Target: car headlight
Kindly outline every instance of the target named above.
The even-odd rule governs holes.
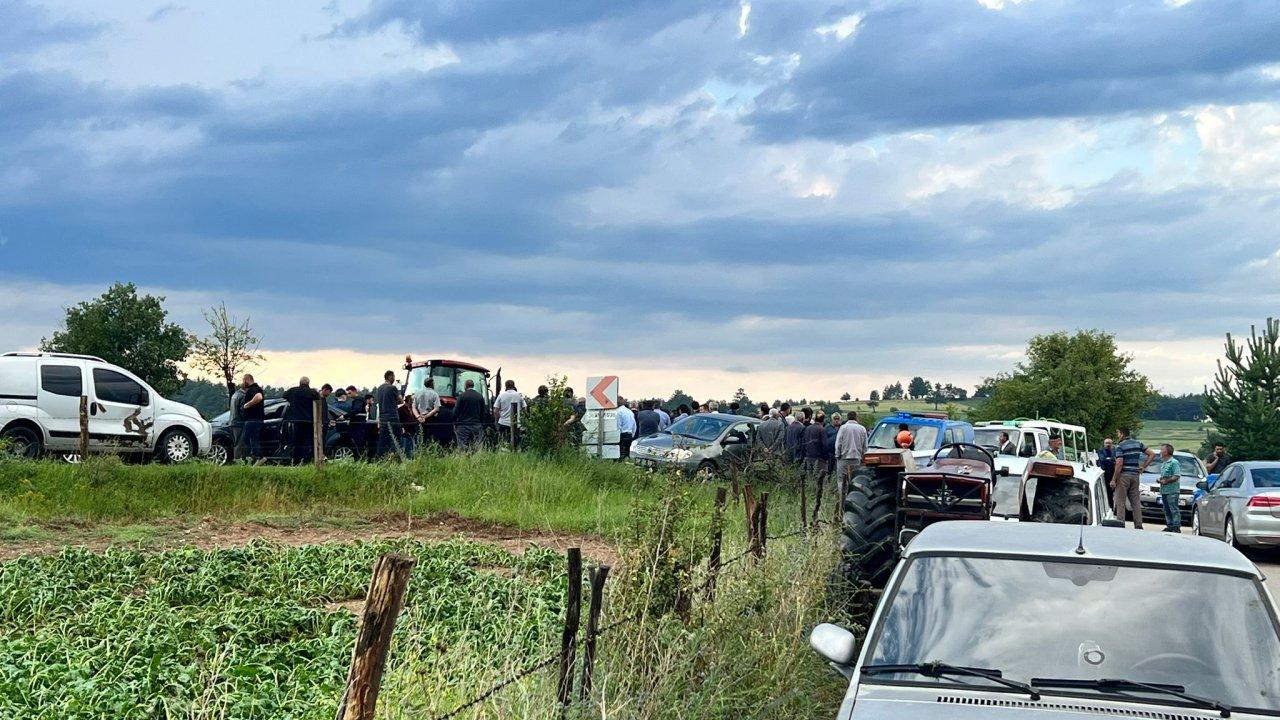
[[[689,459],[692,455],[692,451],[684,448],[678,448],[670,451],[669,456],[672,460],[680,461]]]

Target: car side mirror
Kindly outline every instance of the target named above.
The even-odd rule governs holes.
[[[728,435],[722,440],[722,445],[732,445],[741,444],[745,443],[745,439],[738,435]]]
[[[141,392],[140,401],[140,406],[148,406],[150,403],[150,397],[149,392],[144,388]]]
[[[1196,487],[1201,490],[1206,491],[1210,488],[1209,487],[1206,481],[1200,481],[1196,483]]]
[[[1104,527],[1115,528],[1120,528],[1122,529],[1126,527],[1125,522],[1117,518],[1106,518],[1101,521],[1101,525]]]
[[[852,678],[858,650],[857,637],[847,629],[828,623],[821,623],[811,631],[809,641],[812,648],[846,678]]]

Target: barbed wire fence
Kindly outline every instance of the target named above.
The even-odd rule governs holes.
[[[504,690],[540,672],[557,666],[557,699],[563,714],[574,702],[574,681],[579,678],[577,699],[586,699],[591,693],[598,640],[617,630],[657,616],[646,607],[601,626],[597,623],[603,613],[604,587],[610,568],[607,564],[587,568],[590,581],[587,633],[579,633],[583,574],[580,548],[569,548],[566,552],[568,590],[561,647],[557,651],[474,693],[469,699],[448,711],[431,717],[426,720],[450,720],[489,701]],[[749,481],[740,488],[745,514],[745,545],[742,551],[728,558],[722,558],[727,490],[717,487],[712,523],[711,550],[704,567],[705,576],[695,585],[679,587],[669,611],[688,624],[694,597],[700,597],[707,603],[713,602],[716,587],[726,569],[742,564],[759,562],[765,557],[769,541],[817,537],[816,528],[831,521],[819,521],[796,530],[774,535],[767,534],[769,492],[761,492],[757,498]],[[380,681],[382,664],[389,649],[389,632],[386,645],[380,649],[381,657],[369,663],[378,669],[378,679],[358,677],[354,662],[337,720],[373,720],[373,704],[364,705],[367,714],[343,714],[352,688],[362,688],[367,696],[370,682]],[[366,635],[365,622],[386,623],[386,618],[361,618],[358,638]],[[384,593],[378,586],[379,576],[376,572],[368,597]],[[786,698],[778,698],[774,704],[780,704]]]

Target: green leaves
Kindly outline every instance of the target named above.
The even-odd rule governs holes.
[[[445,682],[469,688],[477,659],[459,664],[457,653],[490,648],[480,659],[499,666],[511,657],[545,653],[556,636],[563,601],[562,560],[556,552],[534,548],[517,557],[496,547],[458,540],[435,544],[401,541],[283,547],[256,542],[241,548],[208,551],[189,549],[158,553],[113,550],[100,554],[72,548],[50,557],[26,557],[0,566],[0,717],[47,718],[137,718],[211,716],[231,718],[331,718],[346,672],[358,619],[338,603],[362,598],[376,557],[386,552],[407,553],[419,558],[393,652],[391,672],[411,662],[415,672],[431,672]]]
[[[1280,460],[1280,320],[1267,318],[1261,334],[1256,327],[1251,328],[1250,338],[1242,346],[1229,333],[1226,340],[1225,361],[1219,361],[1213,388],[1209,389],[1204,404],[1205,411],[1214,421],[1231,454],[1238,459],[1261,460]]]

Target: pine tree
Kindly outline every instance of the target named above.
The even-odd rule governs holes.
[[[1242,346],[1228,333],[1226,341],[1226,364],[1219,360],[1213,388],[1206,390],[1205,411],[1216,425],[1221,436],[1235,458],[1254,460],[1280,460],[1280,320],[1268,318],[1261,334],[1252,326],[1249,341]]]

